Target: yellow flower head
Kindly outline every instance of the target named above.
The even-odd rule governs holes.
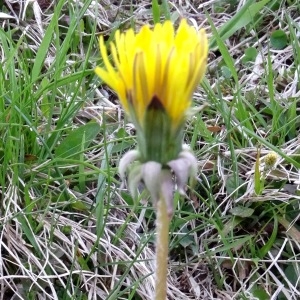
[[[100,49],[104,65],[95,69],[96,74],[107,84],[116,91],[125,110],[137,127],[138,140],[142,161],[155,161],[164,163],[177,157],[181,149],[182,129],[185,120],[186,110],[190,107],[192,95],[196,87],[204,76],[208,51],[208,42],[204,29],[198,31],[189,25],[183,18],[176,33],[172,21],[167,21],[162,24],[156,24],[152,30],[148,25],[143,26],[136,35],[131,28],[124,33],[116,32],[114,42],[109,43],[113,64],[109,59],[103,36],[100,37]]]
[[[174,27],[171,21],[167,21],[162,24],[156,24],[153,30],[146,24],[136,35],[131,28],[124,33],[116,32],[115,37],[115,42],[110,43],[110,47],[114,65],[109,61],[103,37],[100,37],[100,48],[105,68],[97,67],[95,71],[98,76],[116,92],[126,112],[143,128],[143,122],[146,111],[151,104],[161,106],[169,117],[174,129],[184,121],[186,110],[190,107],[192,94],[205,73],[208,48],[208,41],[204,30],[197,31],[183,19],[176,33],[174,31]]]

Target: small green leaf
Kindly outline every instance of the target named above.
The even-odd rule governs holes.
[[[299,272],[298,268],[294,269],[296,268],[292,265],[289,265],[285,268],[284,273],[290,282],[296,287],[297,286],[298,288],[299,284]]]
[[[270,299],[270,295],[268,295],[268,293],[261,287],[256,286],[255,289],[254,287],[252,293],[255,298],[256,296],[256,299],[262,300],[266,300]]]
[[[79,200],[71,203],[71,207],[76,210],[84,212],[84,211],[88,211],[90,209],[81,201]]]
[[[230,70],[227,66],[222,66],[221,68],[222,76],[226,79],[230,79],[232,76],[232,74]]]
[[[62,141],[60,145],[56,148],[55,153],[57,157],[79,159],[82,148],[82,142],[85,150],[95,138],[100,131],[101,127],[98,123],[94,122],[90,122],[70,132],[70,134]]]
[[[244,63],[256,61],[255,60],[257,56],[257,52],[258,53],[256,48],[252,47],[250,47],[245,50],[245,54],[243,58],[242,57],[242,62]]]
[[[125,200],[125,201],[129,206],[133,206],[135,202],[134,201],[134,200],[130,194],[129,193],[121,192],[122,199]]]
[[[285,48],[287,46],[288,42],[287,36],[285,32],[281,30],[275,30],[271,35],[270,40],[272,47],[279,50]]]
[[[81,267],[81,269],[86,271],[90,271],[90,269],[87,262],[80,252],[78,251],[77,250],[76,257],[77,257],[77,261]]]
[[[232,175],[231,175],[227,178],[226,183],[226,189],[228,194],[231,194],[237,192],[238,197],[239,196],[242,196],[246,191],[246,187],[242,178],[238,177],[237,182],[236,181],[235,177]]]
[[[127,141],[119,143],[115,145],[114,145],[112,149],[112,153],[119,153],[124,151],[130,148],[131,148],[134,143],[133,141],[129,142],[131,141]]]
[[[62,233],[66,235],[70,235],[72,231],[72,226],[70,225],[66,225],[61,228]]]
[[[184,247],[185,248],[193,244],[194,242],[195,244],[195,240],[193,236],[191,235],[186,235],[181,239],[180,240],[180,245]]]
[[[189,229],[185,226],[181,229],[181,233],[184,234],[180,240],[179,241],[180,245],[184,247],[185,248],[193,244],[194,242],[195,244],[195,240],[192,234],[191,235]]]
[[[255,59],[257,55],[257,49],[254,47],[250,47],[245,50],[245,55],[250,58],[250,59],[255,60]]]
[[[232,208],[230,211],[232,215],[244,218],[250,217],[253,214],[254,210],[254,209],[246,207],[241,206],[237,206],[237,207]]]
[[[115,134],[117,138],[121,139],[127,137],[128,135],[125,129],[124,128],[120,128]]]

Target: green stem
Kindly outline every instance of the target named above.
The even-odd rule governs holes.
[[[162,197],[157,204],[157,223],[156,228],[157,232],[156,251],[156,261],[155,284],[155,300],[166,300],[167,294],[167,283],[168,261],[168,256],[169,234],[169,217],[167,211],[167,207],[165,202]]]

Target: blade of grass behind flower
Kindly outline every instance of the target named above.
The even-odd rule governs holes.
[[[272,228],[272,232],[270,236],[268,236],[267,240],[263,247],[260,248],[258,252],[260,254],[260,258],[264,258],[267,254],[272,248],[273,247],[277,237],[278,231],[278,219],[277,214],[273,209],[273,216],[272,221],[273,219]]]
[[[260,149],[258,149],[257,152],[256,160],[255,164],[254,177],[254,190],[257,195],[260,195],[263,188],[261,180],[260,165]]]
[[[152,11],[153,19],[154,23],[159,23],[160,21],[160,7],[157,0],[152,0]]]
[[[165,0],[160,1],[163,3],[161,4],[163,15],[164,15],[166,20],[170,20],[171,18],[170,8],[169,5],[169,1]]]
[[[237,108],[231,112],[238,118],[241,125],[246,127],[254,132],[254,129],[250,121],[251,117],[247,108],[244,103],[244,102],[240,93],[241,88],[239,82],[239,77],[236,70],[233,59],[230,53],[225,44],[221,38],[209,15],[207,15],[208,20],[210,24],[219,49],[222,55],[224,61],[231,73],[235,83],[235,87],[233,97],[234,105],[233,103],[230,109]],[[230,115],[224,114],[224,118],[231,118],[231,113]]]
[[[65,2],[64,0],[60,0],[57,4],[54,13],[50,22],[45,32],[45,34],[37,52],[34,63],[31,75],[32,81],[33,84],[38,78],[40,76],[44,61],[48,52],[49,47],[52,41],[52,37],[55,30],[54,30],[57,25],[58,20],[60,12]]]
[[[238,85],[239,83],[237,72],[235,67],[233,59],[230,54],[215,26],[211,18],[207,13],[206,16],[211,27],[213,35],[217,44],[218,48],[220,51],[222,55],[222,57],[226,65],[229,69],[233,77],[236,84]],[[211,44],[210,47],[212,47]]]
[[[263,0],[259,2],[255,3],[255,1],[253,0],[249,0],[245,2],[245,3],[239,11],[227,22],[218,30],[218,33],[221,38],[222,41],[224,41],[237,32],[237,31],[246,26],[253,21],[254,18],[270,0]],[[210,48],[213,49],[217,46],[217,42],[215,38],[213,37],[210,44]]]
[[[95,202],[96,200],[96,212],[97,224],[96,228],[97,232],[97,240],[99,240],[102,236],[106,222],[106,219],[104,211],[110,207],[109,199],[110,195],[110,190],[109,192],[111,182],[110,181],[110,161],[109,159],[111,156],[113,148],[113,143],[107,145],[107,140],[104,134],[104,144],[105,154],[104,158],[101,163],[101,170],[107,170],[107,174],[100,173],[98,177],[97,188],[97,192]],[[108,196],[108,201],[105,208],[105,197],[106,193]],[[104,133],[106,129],[106,125],[104,121],[103,126]]]

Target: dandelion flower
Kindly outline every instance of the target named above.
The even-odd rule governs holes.
[[[102,80],[116,92],[123,107],[137,128],[138,142],[142,161],[153,161],[164,163],[177,157],[181,150],[182,132],[186,117],[186,112],[190,106],[193,92],[203,77],[206,69],[208,43],[204,28],[199,31],[188,25],[187,21],[183,18],[176,32],[171,21],[167,21],[162,24],[156,24],[152,30],[147,24],[136,33],[131,29],[123,33],[116,32],[114,41],[110,43],[110,50],[112,57],[112,63],[109,59],[103,36],[99,39],[100,49],[104,64],[104,67],[96,67],[95,72]]]
[[[100,37],[99,45],[104,65],[95,69],[96,74],[109,86],[116,92],[125,111],[136,126],[138,149],[127,152],[120,161],[119,168],[120,176],[124,178],[128,168],[133,162],[138,162],[131,170],[128,175],[129,187],[133,194],[139,182],[143,180],[155,204],[161,197],[166,202],[169,216],[173,213],[173,191],[175,186],[173,178],[175,174],[176,187],[180,193],[184,195],[184,189],[189,176],[195,175],[197,161],[193,154],[182,145],[183,129],[186,119],[186,114],[191,105],[193,92],[203,77],[206,69],[208,49],[208,42],[204,28],[198,31],[183,19],[176,32],[171,21],[166,21],[162,24],[156,24],[152,29],[147,25],[143,26],[137,34],[131,28],[123,33],[117,31],[113,40],[109,46],[112,60],[110,60],[103,36]]]

